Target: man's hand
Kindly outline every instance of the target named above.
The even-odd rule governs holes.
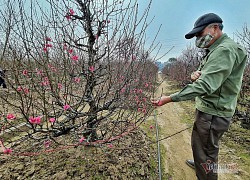
[[[192,73],[191,76],[191,81],[193,82],[197,80],[201,75],[201,71],[196,71]]]
[[[161,98],[157,99],[155,99],[151,100],[151,103],[155,106],[161,106],[167,103],[172,102],[172,98],[171,100],[170,96],[162,96]]]

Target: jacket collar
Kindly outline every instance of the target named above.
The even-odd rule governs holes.
[[[223,33],[221,37],[219,38],[208,48],[209,52],[213,51],[220,43],[221,45],[221,43],[224,39],[228,37],[227,34]]]

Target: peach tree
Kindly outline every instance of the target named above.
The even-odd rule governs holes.
[[[110,1],[104,0],[86,0],[30,1],[12,0],[4,2],[9,6],[1,6],[1,13],[10,12],[16,16],[6,16],[1,23],[9,26],[9,31],[0,31],[6,35],[2,42],[5,46],[5,50],[1,52],[1,65],[7,70],[5,79],[7,83],[7,90],[1,90],[1,115],[0,124],[1,132],[0,136],[2,152],[8,154],[13,153],[34,152],[69,145],[75,146],[84,144],[91,145],[110,142],[124,135],[140,125],[151,112],[152,108],[150,101],[154,91],[154,82],[157,69],[150,54],[155,47],[147,44],[148,50],[145,49],[146,42],[147,17],[150,5],[142,13],[139,10],[137,1],[114,0]]]

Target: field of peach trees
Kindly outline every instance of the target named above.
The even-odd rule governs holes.
[[[144,49],[145,43],[145,29],[149,26],[146,22],[149,6],[142,16],[138,17],[138,4],[133,1],[121,1],[115,0],[111,2],[100,0],[93,1],[85,0],[70,1],[66,0],[58,1],[32,1],[12,0],[5,1],[1,7],[1,38],[1,68],[5,70],[5,79],[7,88],[1,89],[0,104],[0,112],[1,116],[0,123],[0,139],[1,153],[16,155],[34,155],[55,149],[85,145],[107,144],[111,146],[113,141],[125,135],[132,130],[138,127],[152,111],[150,100],[154,92],[154,84],[157,72],[157,68],[149,54],[158,47],[152,44],[148,49]],[[69,138],[65,139],[63,135],[69,135]]]

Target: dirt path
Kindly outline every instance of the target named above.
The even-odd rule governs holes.
[[[161,144],[165,147],[166,151],[166,155],[165,162],[166,172],[171,175],[173,180],[193,180],[196,178],[194,170],[185,164],[186,159],[192,159],[191,142],[191,130],[186,130],[170,138],[161,141]],[[184,109],[177,103],[170,103],[157,108],[158,113],[157,120],[161,128],[160,137],[161,138],[168,136],[188,127],[188,126],[181,121],[181,116],[183,112],[184,114]],[[169,88],[166,82],[164,82],[159,87],[160,91],[162,88],[165,90]],[[158,96],[160,96],[160,92],[159,92]]]

